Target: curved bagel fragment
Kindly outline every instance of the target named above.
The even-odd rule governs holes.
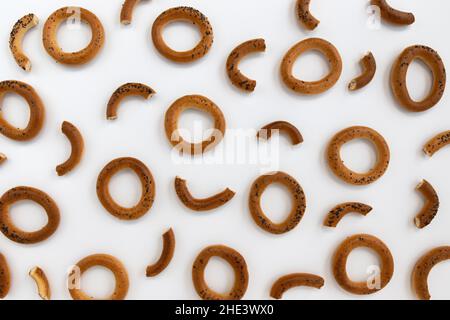
[[[11,283],[11,277],[9,268],[6,260],[3,254],[0,253],[0,299],[2,299],[6,297],[9,291]]]
[[[450,144],[450,130],[442,132],[435,136],[426,143],[423,149],[424,153],[429,156],[431,157],[442,148]]]
[[[422,194],[425,199],[425,204],[417,215],[414,219],[414,222],[417,227],[421,229],[429,225],[432,221],[436,215],[438,211],[440,202],[439,203],[439,198],[435,190],[429,182],[425,180],[421,180],[423,181],[417,185],[416,190]]]
[[[346,215],[350,213],[358,213],[365,216],[372,211],[372,207],[368,205],[362,203],[354,202],[347,202],[338,205],[333,208],[328,214],[324,221],[323,225],[329,227],[336,227],[342,218]]]
[[[251,92],[255,90],[256,85],[256,81],[249,78],[242,74],[239,68],[239,64],[240,60],[246,56],[251,53],[260,52],[264,52],[266,49],[265,39],[254,39],[245,42],[241,44],[232,51],[227,59],[226,68],[228,76],[232,83],[234,85],[242,90]]]
[[[48,280],[44,272],[41,268],[36,266],[37,267],[32,268],[29,272],[30,277],[32,277],[36,284],[38,289],[38,293],[40,297],[44,300],[50,300],[51,296],[51,292]]]
[[[29,58],[25,54],[23,51],[22,44],[25,34],[39,23],[39,19],[32,13],[31,13],[19,19],[15,24],[10,34],[9,45],[11,51],[14,58],[16,62],[23,70],[27,71],[31,71],[31,62]]]
[[[316,275],[304,273],[293,273],[295,274],[290,274],[282,277],[277,280],[273,285],[270,293],[271,297],[277,299],[281,299],[283,294],[288,290],[294,287],[304,286],[311,287],[319,289],[324,285],[324,279],[321,277]]]
[[[214,209],[219,207],[230,201],[236,193],[228,188],[223,191],[222,192],[210,197],[202,199],[194,198],[191,194],[188,189],[186,180],[176,177],[174,185],[177,195],[183,204],[187,207],[193,210],[198,211],[206,211]]]
[[[443,247],[438,247],[431,250],[421,257],[416,263],[412,273],[412,285],[415,292],[418,298],[422,300],[430,300],[431,296],[429,292],[428,283],[428,277],[430,272],[433,267],[439,263],[450,259],[450,246],[441,246]]]
[[[1,153],[0,154],[0,165],[6,161],[7,160],[7,156],[5,154]]]
[[[167,232],[163,234],[163,248],[162,253],[159,259],[155,264],[149,265],[146,269],[146,277],[153,277],[159,274],[167,268],[173,257],[175,248],[175,236],[171,227]]]
[[[117,110],[120,104],[123,99],[129,96],[139,96],[145,99],[148,99],[153,96],[156,92],[151,88],[144,84],[138,83],[126,83],[115,90],[110,99],[108,103],[107,110],[107,120],[113,120],[117,119]]]
[[[315,18],[311,13],[309,9],[310,4],[310,0],[297,0],[296,6],[296,10],[297,16],[300,22],[305,28],[309,30],[313,30],[319,25],[320,21]]]
[[[61,129],[68,139],[71,145],[71,153],[68,159],[63,163],[57,166],[56,169],[58,175],[62,176],[69,172],[77,166],[81,160],[83,154],[84,148],[84,141],[82,136],[79,130],[72,124],[70,122],[64,121],[62,125]]]
[[[388,4],[386,0],[371,0],[371,5],[379,6],[382,19],[390,23],[398,25],[412,25],[415,21],[415,17],[412,13],[400,11],[393,8]]]
[[[360,64],[362,69],[362,74],[356,78],[351,81],[348,86],[349,90],[352,91],[358,90],[364,87],[371,82],[376,72],[376,63],[373,53],[369,52],[360,60]]]
[[[132,21],[133,13],[135,6],[141,2],[141,0],[125,0],[122,7],[120,17],[120,22],[125,25],[129,25]]]
[[[258,132],[257,137],[259,138],[270,139],[272,135],[273,131],[278,131],[285,132],[290,138],[293,145],[297,145],[303,142],[303,138],[299,130],[293,125],[288,122],[284,121],[276,121],[265,126]]]

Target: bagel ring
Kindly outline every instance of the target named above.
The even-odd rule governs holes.
[[[337,49],[328,41],[318,38],[309,38],[298,43],[291,48],[285,55],[282,61],[280,70],[282,79],[286,86],[297,93],[309,95],[319,94],[324,92],[333,87],[340,77],[342,70],[342,59]],[[314,50],[318,51],[324,55],[329,65],[330,71],[325,77],[317,81],[311,81],[311,82],[300,80],[294,77],[293,73],[293,67],[296,60],[300,55],[310,50]]]
[[[197,292],[200,297],[205,300],[240,300],[244,295],[248,286],[249,276],[246,261],[238,252],[231,248],[221,245],[216,245],[214,246],[210,246],[201,251],[194,262],[192,269],[192,276],[194,285]],[[205,280],[204,273],[207,265],[211,257],[216,256],[222,258],[230,264],[234,271],[235,276],[233,288],[230,292],[224,295],[216,292],[209,288]]]
[[[111,300],[123,300],[127,294],[129,286],[129,281],[127,272],[123,264],[115,257],[105,254],[95,254],[84,258],[77,263],[69,274],[69,283],[68,281],[69,293],[74,300],[93,300],[94,298],[89,296],[80,289],[82,288],[77,288],[70,282],[73,277],[80,276],[88,269],[95,266],[101,266],[107,268],[114,274],[115,280],[115,287],[114,291],[108,299]],[[78,271],[74,269],[78,267]]]
[[[365,295],[374,293],[384,288],[388,284],[392,277],[394,270],[394,263],[393,258],[389,249],[383,242],[374,236],[363,234],[358,234],[345,239],[339,246],[335,252],[333,259],[333,273],[336,280],[342,288],[351,293],[361,295]],[[350,253],[355,249],[360,247],[366,247],[372,249],[378,254],[381,261],[380,272],[380,281],[379,286],[369,287],[368,282],[355,282],[349,279],[346,269],[347,260]]]
[[[43,125],[45,115],[45,111],[43,103],[36,91],[28,84],[18,81],[4,81],[0,83],[0,101],[6,93],[13,93],[18,95],[25,99],[28,104],[30,112],[29,121],[25,129],[19,129],[11,125],[5,120],[0,111],[0,133],[11,139],[19,141],[25,141],[30,140],[37,136]]]
[[[418,112],[426,111],[436,105],[441,99],[444,93],[446,85],[446,72],[444,64],[440,56],[436,51],[429,47],[421,45],[415,45],[407,48],[403,51],[394,63],[391,72],[391,89],[398,103],[409,111]],[[406,78],[409,67],[411,63],[414,59],[418,59],[425,63],[432,73],[433,77],[433,82],[432,87],[427,97],[421,101],[413,101],[408,91]]]
[[[187,63],[192,62],[201,58],[209,51],[213,43],[213,30],[206,16],[199,11],[191,7],[175,7],[165,11],[154,21],[152,28],[152,38],[154,45],[160,54],[172,61],[182,63]],[[162,31],[166,25],[175,21],[186,21],[191,23],[199,28],[202,38],[198,44],[193,49],[186,51],[176,51],[170,48],[165,42],[162,35]]]
[[[371,128],[359,126],[354,126],[341,131],[334,136],[328,145],[327,154],[328,165],[337,177],[348,183],[356,185],[367,185],[373,183],[385,173],[389,165],[390,157],[390,150],[384,138],[377,132]],[[366,173],[358,173],[351,170],[346,167],[341,157],[340,152],[342,146],[346,143],[355,139],[366,139],[372,142],[377,150],[377,162],[375,166]]]
[[[152,174],[145,164],[134,158],[128,157],[126,158],[119,158],[112,161],[107,164],[100,173],[97,180],[97,195],[104,208],[112,215],[122,220],[134,220],[140,218],[149,211],[153,204],[155,195],[155,183]],[[127,168],[128,168],[135,172],[141,182],[142,194],[138,203],[131,208],[125,208],[116,203],[109,192],[109,183],[112,176],[118,172]]]
[[[0,199],[0,229],[3,234],[12,241],[23,244],[34,244],[45,240],[51,236],[55,232],[59,225],[60,221],[60,212],[54,200],[47,194],[37,189],[29,187],[17,187],[7,191]],[[9,206],[21,200],[30,200],[42,206],[45,210],[48,218],[48,222],[44,227],[37,231],[31,232],[24,231],[18,228],[13,222],[9,213]]]
[[[68,65],[79,65],[87,63],[95,57],[103,46],[105,38],[105,33],[101,22],[94,13],[80,7],[64,7],[52,13],[45,23],[43,31],[43,41],[44,47],[49,55],[55,60],[60,63]],[[69,19],[74,19],[75,23],[84,22],[90,26],[92,33],[92,37],[90,42],[86,48],[76,52],[64,52],[58,44],[57,35],[58,29],[62,22]]]
[[[220,142],[225,134],[226,124],[224,116],[222,112],[216,104],[204,96],[196,95],[188,95],[177,100],[170,106],[165,115],[165,127],[166,135],[172,145],[184,153],[190,153],[191,155],[203,153],[210,150]],[[209,113],[214,119],[214,130],[210,137],[199,143],[190,143],[184,140],[181,136],[178,129],[178,120],[182,112],[191,108],[192,108]]]
[[[287,174],[282,172],[276,172],[269,174],[260,176],[253,184],[250,191],[249,200],[249,208],[252,216],[257,225],[264,230],[273,234],[282,234],[288,232],[297,226],[304,214],[306,207],[306,200],[305,195],[301,186],[294,178]],[[260,200],[263,193],[267,187],[273,183],[278,183],[284,185],[291,192],[292,198],[292,208],[290,214],[283,223],[274,223],[265,215],[261,207]]]

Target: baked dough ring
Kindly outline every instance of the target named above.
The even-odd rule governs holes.
[[[82,158],[84,150],[84,143],[83,138],[79,130],[72,124],[70,122],[64,121],[62,125],[61,129],[63,133],[68,139],[71,145],[71,153],[69,158],[65,162],[61,164],[56,167],[56,171],[59,176],[62,176],[74,169],[80,162]]]
[[[126,0],[123,4],[120,16],[120,20],[122,24],[127,25],[128,25],[132,22],[133,12],[136,5],[142,1],[140,0]]]
[[[175,187],[176,193],[181,202],[187,207],[195,211],[205,211],[212,210],[221,206],[225,204],[233,198],[236,193],[228,188],[221,192],[213,196],[206,198],[202,199],[194,198],[187,188],[186,180],[176,177],[174,185]]]
[[[233,249],[222,245],[216,245],[214,246],[209,246],[201,251],[194,262],[192,269],[192,277],[195,289],[200,297],[205,300],[240,300],[244,295],[248,286],[249,276],[245,260],[240,253]],[[235,276],[233,288],[228,294],[222,294],[218,293],[209,288],[204,277],[204,271],[211,257],[213,256],[220,257],[229,263],[233,269]]]
[[[164,11],[155,21],[152,28],[152,38],[154,45],[160,54],[172,61],[182,63],[192,62],[201,58],[209,51],[213,43],[213,30],[206,16],[199,11],[191,7],[176,7]],[[198,27],[202,36],[202,38],[198,44],[191,50],[181,52],[171,49],[165,42],[162,35],[162,31],[166,25],[175,21],[186,21]]]
[[[60,212],[54,200],[47,194],[37,189],[30,187],[17,187],[6,191],[0,199],[0,228],[3,234],[12,241],[23,244],[34,244],[45,240],[51,236],[55,232],[59,225],[60,221]],[[30,200],[42,206],[45,210],[48,218],[48,222],[44,227],[37,231],[31,232],[24,231],[15,226],[9,214],[9,208],[12,204],[23,200]]]
[[[324,221],[323,225],[329,227],[336,227],[340,221],[343,217],[350,213],[358,213],[365,216],[372,211],[372,207],[368,205],[362,203],[354,202],[348,202],[339,204],[332,209],[328,214]]]
[[[388,284],[392,277],[394,270],[394,263],[393,258],[389,249],[382,241],[375,237],[367,234],[358,234],[347,238],[341,243],[335,252],[332,263],[334,276],[339,285],[345,290],[351,293],[361,295],[365,295],[374,293],[384,288]],[[380,287],[370,288],[366,282],[355,282],[349,279],[346,269],[347,259],[350,253],[355,249],[361,247],[366,247],[372,249],[378,254],[381,261],[380,272]]]
[[[442,132],[435,136],[426,143],[423,149],[424,153],[431,157],[442,148],[450,144],[450,130]]]
[[[93,254],[79,261],[73,268],[69,275],[69,292],[71,296],[74,300],[94,300],[95,298],[89,296],[80,289],[82,288],[73,288],[73,285],[70,280],[78,272],[74,269],[79,267],[79,277],[88,269],[95,266],[101,266],[107,268],[114,274],[115,280],[115,290],[107,300],[122,300],[126,297],[129,287],[128,274],[123,264],[115,257],[105,254]]]
[[[249,209],[254,220],[257,225],[264,230],[273,234],[282,234],[288,232],[297,226],[304,214],[306,207],[306,200],[305,195],[301,186],[294,178],[287,174],[282,172],[276,172],[260,176],[252,185],[249,197]],[[260,202],[261,197],[266,188],[273,183],[278,183],[287,187],[291,194],[292,198],[292,208],[290,214],[283,223],[274,223],[266,216],[261,207]]]
[[[396,60],[393,65],[391,72],[391,89],[398,103],[409,111],[417,112],[421,112],[429,109],[436,105],[441,99],[444,93],[446,85],[446,72],[444,64],[440,56],[436,51],[429,47],[421,45],[414,45],[405,49]],[[408,91],[406,78],[408,69],[411,62],[415,59],[419,59],[425,63],[433,74],[433,82],[432,87],[427,97],[421,101],[415,101],[411,99]]]
[[[0,299],[2,299],[6,297],[9,292],[11,283],[11,276],[9,268],[6,259],[3,254],[0,253]]]
[[[367,185],[372,183],[379,179],[386,171],[389,165],[390,157],[390,150],[384,138],[377,132],[371,128],[360,126],[354,126],[341,131],[334,136],[328,145],[327,154],[328,165],[337,177],[348,183],[356,185]],[[355,139],[366,139],[372,142],[377,150],[377,162],[373,169],[366,173],[358,173],[351,170],[346,167],[341,157],[340,152],[341,147],[346,143]]]
[[[200,154],[210,150],[222,140],[225,134],[226,124],[224,116],[222,112],[216,104],[204,96],[196,95],[189,95],[178,99],[170,106],[165,115],[165,129],[166,135],[172,145],[181,151],[179,152],[191,154],[191,155]],[[200,143],[190,143],[184,140],[179,133],[178,126],[178,120],[182,112],[192,108],[209,113],[214,119],[214,131],[211,136]]]
[[[240,60],[246,56],[251,53],[260,52],[264,52],[266,49],[265,39],[254,39],[245,42],[241,44],[232,51],[229,56],[227,60],[226,66],[227,74],[233,85],[245,91],[253,92],[257,84],[255,80],[250,79],[241,73],[239,69],[239,64]]]
[[[313,30],[319,25],[320,21],[315,18],[311,13],[309,9],[310,5],[310,0],[297,0],[296,5],[296,13],[298,18],[300,22],[305,28],[309,30]]]
[[[145,99],[151,98],[156,92],[151,88],[144,84],[138,83],[126,83],[115,90],[110,99],[108,103],[106,116],[108,120],[113,120],[117,119],[117,110],[120,104],[123,99],[129,96],[139,96]]]
[[[435,217],[438,211],[440,203],[439,202],[439,198],[435,190],[429,182],[425,180],[421,180],[423,181],[417,185],[416,190],[422,194],[425,199],[425,204],[417,215],[414,219],[414,222],[417,227],[421,229],[429,225]]]
[[[293,274],[285,275],[278,279],[273,285],[271,289],[270,296],[276,299],[281,299],[284,293],[288,290],[295,287],[304,286],[311,287],[319,289],[324,285],[324,279],[321,277],[316,275],[304,273],[295,273]]]
[[[173,257],[175,248],[175,236],[173,231],[171,227],[167,232],[163,234],[162,239],[163,237],[163,249],[161,255],[159,259],[155,264],[147,266],[146,271],[146,277],[152,277],[156,276],[166,269]]]
[[[335,47],[328,41],[318,38],[310,38],[300,42],[295,45],[287,52],[282,61],[280,70],[282,79],[286,86],[297,93],[309,95],[313,95],[322,93],[333,87],[340,77],[342,70],[342,61],[339,53]],[[310,82],[297,79],[292,73],[293,65],[298,57],[305,52],[310,50],[314,50],[318,51],[324,55],[330,67],[330,72],[323,78],[317,81],[312,81]]]
[[[60,63],[68,65],[79,65],[84,64],[92,60],[98,53],[104,44],[105,36],[104,29],[100,20],[92,12],[80,7],[64,7],[54,12],[47,20],[44,26],[43,35],[43,41],[44,47],[50,56],[55,60]],[[88,46],[80,51],[74,52],[64,52],[59,45],[57,39],[57,31],[62,22],[71,18],[77,19],[88,24],[92,31],[92,37]]]
[[[13,56],[18,65],[25,71],[31,71],[31,62],[29,58],[28,58],[23,51],[22,44],[25,34],[39,23],[39,19],[35,15],[31,13],[23,17],[16,22],[10,34],[9,46]]]
[[[153,204],[155,195],[155,183],[152,174],[145,164],[137,159],[129,157],[124,158],[119,158],[110,162],[103,168],[98,177],[97,182],[97,195],[104,208],[112,215],[122,220],[134,220],[140,218],[149,211]],[[142,194],[140,200],[136,205],[130,208],[123,207],[116,203],[110,194],[109,189],[109,183],[112,176],[118,172],[128,168],[135,172],[141,183]]]
[[[257,136],[259,138],[267,139],[267,140],[271,138],[274,129],[286,133],[290,138],[293,145],[297,145],[303,142],[303,138],[299,130],[293,125],[288,122],[284,121],[276,121],[264,126],[258,133]]]
[[[43,270],[39,267],[33,267],[29,272],[30,277],[35,281],[38,291],[39,296],[44,300],[50,300],[51,296],[51,291],[48,279],[45,274]]]
[[[415,22],[415,18],[412,13],[400,11],[393,8],[388,4],[386,0],[371,0],[371,5],[379,6],[382,19],[390,23],[400,25],[410,25]]]
[[[37,136],[43,125],[45,115],[45,111],[43,103],[33,87],[25,83],[18,81],[4,81],[0,83],[0,101],[6,93],[13,93],[18,95],[25,99],[29,106],[30,115],[28,124],[25,129],[21,129],[14,127],[6,121],[0,113],[0,133],[11,139],[19,141],[25,141],[30,140]]]
[[[364,87],[372,81],[376,72],[376,63],[373,53],[369,52],[360,60],[360,64],[363,71],[361,75],[351,81],[348,86],[349,90],[352,91],[358,90]]]

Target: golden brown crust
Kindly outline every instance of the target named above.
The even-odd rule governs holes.
[[[225,204],[233,198],[236,193],[228,188],[223,191],[213,196],[206,198],[201,199],[193,197],[189,191],[187,185],[186,180],[176,177],[174,184],[177,195],[181,202],[187,207],[195,211],[205,211],[212,210],[221,206]]]
[[[11,284],[11,276],[9,268],[6,259],[3,254],[0,253],[0,299],[2,299],[6,297],[9,292]]]
[[[298,43],[291,48],[285,55],[282,61],[280,70],[282,79],[286,86],[297,93],[308,95],[320,94],[333,87],[340,77],[342,70],[342,61],[339,53],[335,47],[328,41],[318,38],[309,38]],[[324,55],[329,65],[330,71],[325,77],[317,81],[305,81],[295,78],[292,72],[293,66],[298,57],[305,52],[312,50],[316,50]]]
[[[270,296],[275,299],[281,299],[284,293],[288,290],[292,288],[302,286],[306,286],[315,288],[320,289],[324,284],[324,279],[321,277],[316,275],[304,273],[296,273],[292,274],[286,275],[278,279],[273,285],[271,289]]]
[[[398,25],[410,25],[415,22],[415,18],[412,13],[400,11],[393,8],[388,4],[386,0],[371,0],[371,5],[379,6],[382,19],[390,23]]]
[[[95,298],[91,297],[86,294],[79,288],[74,287],[70,280],[78,275],[81,276],[88,269],[95,266],[101,266],[107,268],[114,274],[115,280],[115,288],[113,293],[105,300],[122,300],[126,297],[129,287],[128,274],[123,264],[115,257],[105,254],[93,254],[79,261],[73,268],[69,276],[69,293],[74,300],[94,300]],[[74,269],[78,267],[78,271]]]
[[[249,197],[249,209],[254,220],[257,225],[264,230],[273,234],[282,234],[288,232],[297,226],[304,214],[306,207],[306,200],[305,195],[301,186],[294,178],[287,174],[282,172],[276,172],[260,176],[252,185]],[[284,185],[290,191],[292,198],[292,209],[289,215],[283,223],[275,223],[268,218],[263,211],[260,203],[261,197],[266,188],[273,183],[278,183]]]
[[[80,162],[82,158],[84,150],[84,143],[83,138],[79,130],[72,124],[70,122],[64,121],[61,128],[62,132],[68,139],[71,145],[71,153],[69,157],[65,162],[61,164],[56,167],[56,171],[59,176],[63,176],[75,168]]]
[[[103,46],[105,39],[105,33],[101,22],[94,13],[80,7],[64,7],[52,13],[45,23],[43,31],[43,41],[44,47],[50,56],[57,62],[68,65],[79,65],[84,64],[92,60],[98,53]],[[69,19],[80,19],[79,23],[84,22],[90,26],[92,33],[92,37],[90,42],[86,48],[76,52],[64,52],[59,45],[57,39],[57,31],[62,22]]]
[[[206,16],[199,11],[191,7],[175,7],[165,11],[154,21],[152,29],[152,39],[155,47],[161,55],[172,61],[182,63],[187,63],[192,62],[201,58],[209,51],[213,43],[213,30]],[[162,31],[167,24],[175,21],[187,21],[198,27],[202,37],[199,43],[191,50],[181,52],[171,49],[165,42],[162,35]]]
[[[129,157],[114,159],[106,165],[99,174],[97,181],[97,195],[104,208],[112,215],[122,220],[134,220],[140,218],[149,211],[153,204],[155,195],[155,183],[152,174],[145,164],[137,159]],[[138,177],[141,183],[142,194],[138,203],[134,206],[130,208],[123,207],[116,203],[110,194],[109,189],[110,178],[118,172],[127,168],[133,170]]]
[[[444,93],[446,85],[446,72],[444,64],[440,56],[436,51],[429,47],[421,45],[415,45],[407,48],[401,53],[394,63],[391,72],[391,88],[395,98],[400,105],[410,111],[417,112],[425,111],[436,105],[441,99]],[[418,59],[424,62],[428,67],[432,73],[433,77],[433,82],[432,87],[427,97],[421,101],[413,101],[408,91],[406,78],[409,67],[411,63],[414,59]]]
[[[309,9],[310,5],[310,0],[297,0],[296,5],[296,13],[298,18],[300,22],[305,28],[309,30],[313,30],[319,25],[320,21],[315,18],[311,13]]]
[[[160,257],[157,262],[151,265],[147,266],[146,271],[146,277],[152,277],[156,276],[166,269],[172,259],[174,254],[176,241],[175,240],[175,236],[171,227],[167,232],[163,234],[162,239],[163,237],[163,249]]]
[[[117,110],[120,104],[123,99],[129,96],[139,96],[145,99],[148,99],[153,96],[156,92],[151,88],[144,84],[140,83],[126,83],[115,90],[110,99],[107,106],[107,110],[106,115],[108,120],[113,120],[117,119]]]
[[[218,144],[223,138],[225,134],[226,124],[224,116],[222,112],[216,104],[204,96],[198,95],[188,95],[180,98],[173,103],[166,112],[165,117],[165,129],[166,135],[172,145],[181,152],[193,155],[197,154],[201,154],[210,150]],[[211,114],[214,120],[214,131],[211,136],[200,143],[190,143],[184,140],[182,136],[179,134],[178,125],[178,120],[182,112],[192,108]]]
[[[362,69],[362,74],[356,78],[351,81],[348,86],[349,90],[352,91],[358,90],[364,87],[371,82],[376,72],[376,63],[373,53],[369,52],[360,60],[360,64]]]
[[[293,145],[297,145],[303,142],[303,138],[299,130],[295,126],[288,122],[284,121],[277,121],[266,125],[258,132],[257,137],[260,138],[267,139],[267,140],[271,138],[273,131],[280,131],[286,133],[290,138]]]
[[[31,269],[29,273],[30,277],[32,277],[35,282],[37,286],[39,296],[44,300],[50,300],[51,296],[51,292],[49,283],[45,273],[44,272],[40,267],[37,266],[32,269]]]
[[[0,83],[0,101],[8,93],[16,94],[25,99],[29,106],[30,114],[29,121],[25,129],[21,129],[14,127],[5,120],[0,113],[0,133],[11,139],[18,141],[25,141],[30,140],[37,136],[43,125],[45,115],[45,111],[43,103],[36,91],[28,84],[18,81],[4,81]]]
[[[125,25],[129,25],[131,23],[133,15],[133,11],[136,5],[142,1],[138,0],[125,0],[122,6],[120,17],[120,22]]]
[[[194,262],[192,269],[192,277],[195,289],[200,297],[205,300],[239,300],[243,298],[248,286],[249,277],[247,267],[245,260],[240,253],[233,249],[222,245],[217,245],[213,246],[209,246],[201,251]],[[228,294],[222,294],[218,293],[209,288],[204,277],[204,272],[209,260],[212,256],[220,257],[229,263],[233,269],[235,276],[233,288]]]
[[[4,193],[0,200],[0,228],[3,234],[12,241],[23,244],[34,244],[45,240],[51,236],[55,232],[59,225],[60,219],[60,212],[54,200],[47,194],[37,189],[30,187],[24,187],[22,186],[11,189]],[[48,221],[44,227],[37,231],[29,232],[24,231],[15,226],[9,214],[9,208],[12,204],[23,200],[29,200],[35,202],[43,207],[47,213]]]
[[[423,196],[425,200],[424,205],[420,211],[414,219],[414,222],[417,227],[421,229],[429,225],[437,214],[439,207],[439,198],[435,190],[429,182],[425,180],[421,180],[423,181],[417,185],[416,190],[420,192]]]
[[[253,92],[256,86],[256,81],[249,78],[242,74],[239,68],[239,63],[243,58],[249,54],[257,52],[264,52],[266,49],[265,39],[254,39],[245,42],[241,44],[232,51],[228,57],[226,65],[227,74],[233,85],[245,91]]]
[[[7,159],[7,156],[5,154],[1,153],[0,154],[0,165],[4,163]]]
[[[345,290],[351,293],[361,295],[365,295],[374,293],[384,288],[388,284],[392,277],[394,270],[394,263],[393,258],[389,249],[381,240],[373,236],[365,234],[357,234],[346,239],[341,243],[335,252],[332,263],[334,276],[339,285]],[[360,247],[366,247],[375,251],[379,256],[381,262],[379,278],[380,281],[379,286],[370,287],[367,282],[355,282],[349,279],[346,269],[347,259],[350,253],[355,249]]]
[[[389,165],[390,159],[390,150],[384,138],[377,132],[371,128],[360,126],[354,126],[343,130],[336,134],[329,143],[327,151],[327,157],[328,165],[337,177],[348,183],[356,185],[367,185],[372,183],[379,179],[386,171]],[[374,167],[366,173],[358,173],[351,170],[346,167],[341,157],[340,152],[341,147],[346,143],[355,139],[366,139],[372,142],[377,151],[377,162]]]
[[[39,19],[34,14],[30,13],[31,14],[26,15],[17,21],[14,26],[10,34],[9,45],[11,51],[14,58],[17,63],[23,70],[27,71],[31,71],[31,60],[27,57],[23,51],[22,44],[25,34],[39,23]]]
[[[358,213],[365,216],[372,211],[372,207],[368,205],[362,203],[354,202],[348,202],[339,204],[332,209],[328,214],[325,219],[323,225],[329,227],[336,227],[340,221],[343,217],[350,213]]]
[[[424,153],[431,157],[442,148],[450,144],[450,129],[449,131],[445,131],[438,134],[429,140],[425,145],[423,149]]]

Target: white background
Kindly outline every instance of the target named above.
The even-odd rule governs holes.
[[[35,265],[41,266],[48,275],[55,299],[70,299],[65,283],[67,268],[90,253],[110,253],[126,264],[130,279],[129,299],[198,299],[191,280],[192,262],[201,249],[212,244],[225,244],[237,250],[246,258],[251,279],[245,299],[268,299],[271,285],[281,275],[294,272],[311,272],[325,277],[325,286],[320,290],[300,288],[290,290],[284,297],[288,299],[414,299],[410,285],[410,275],[416,260],[430,248],[450,243],[448,150],[443,150],[428,160],[421,152],[422,145],[436,133],[449,129],[449,97],[447,93],[435,108],[419,115],[406,112],[395,103],[389,88],[389,72],[393,61],[405,47],[415,44],[429,45],[439,52],[445,62],[450,63],[450,46],[444,30],[450,30],[450,22],[445,14],[450,10],[449,1],[391,0],[392,6],[414,12],[417,22],[409,27],[393,27],[383,23],[378,31],[367,27],[366,1],[350,1],[312,0],[311,10],[322,22],[314,32],[307,32],[299,26],[294,13],[295,0],[155,1],[144,2],[136,8],[132,24],[126,27],[118,23],[122,0],[73,1],[18,0],[0,2],[0,78],[21,80],[35,87],[46,105],[46,124],[39,136],[31,142],[19,143],[0,136],[0,150],[10,158],[0,169],[1,193],[20,184],[41,188],[54,198],[61,211],[61,225],[55,234],[45,242],[29,246],[17,244],[0,235],[0,251],[7,257],[13,276],[9,299],[39,299],[28,271]],[[177,165],[172,162],[170,146],[164,134],[164,112],[176,98],[193,93],[203,94],[217,103],[225,113],[228,129],[257,129],[274,120],[288,120],[299,128],[306,142],[294,149],[286,138],[280,138],[280,169],[294,176],[304,188],[307,198],[307,212],[298,227],[283,236],[274,236],[259,229],[250,217],[247,200],[250,184],[262,173],[256,165]],[[380,131],[391,147],[391,164],[386,174],[374,184],[364,187],[354,187],[338,181],[327,168],[324,153],[328,141],[335,132],[352,125],[365,125]],[[330,261],[335,248],[346,237],[358,233],[370,233],[382,239],[391,249],[395,262],[395,273],[389,285],[379,293],[365,297],[354,296],[342,290],[332,276]],[[65,5],[80,5],[94,12],[103,23],[106,33],[105,47],[94,61],[80,68],[57,65],[42,47],[42,25],[51,12]],[[106,163],[120,156],[135,156],[148,165],[156,181],[156,201],[150,212],[138,221],[124,223],[109,215],[97,199],[95,188],[97,175]],[[279,64],[285,52],[295,43],[310,36],[322,37],[333,43],[343,56],[343,72],[339,82],[325,94],[313,97],[298,96],[284,87],[279,76]],[[150,39],[151,24],[163,10],[178,5],[193,6],[206,14],[214,29],[214,46],[206,57],[193,64],[177,65],[159,56]],[[253,94],[242,93],[230,84],[224,69],[228,53],[241,42],[262,36],[267,42],[267,52],[247,58],[241,65],[243,72],[259,82]],[[199,197],[207,197],[228,187],[238,192],[232,201],[213,212],[196,213],[182,206],[175,194],[172,181],[177,174],[186,179],[192,192]],[[7,45],[10,31],[16,20],[29,12],[35,13],[42,22],[26,36],[24,48],[34,64],[31,73],[25,73],[15,64]],[[85,136],[86,152],[82,164],[68,176],[56,177],[55,166],[67,158],[71,147],[59,129],[63,120],[73,122]],[[106,105],[112,92],[124,82],[143,82],[158,92],[151,100],[130,99],[122,104],[116,122],[108,122],[105,115]],[[414,188],[423,178],[429,180],[439,193],[442,207],[430,227],[418,231],[412,220],[424,202]],[[367,217],[349,216],[335,229],[329,230],[321,225],[325,215],[336,203],[361,200],[375,208]],[[171,226],[174,230],[177,241],[175,256],[168,268],[156,278],[145,278],[145,267],[159,257],[162,244],[161,236]],[[353,94],[347,91],[347,83],[360,72],[358,61],[370,49],[379,64],[376,77],[368,87]],[[115,177],[111,185],[112,194],[125,206],[138,201],[140,189],[137,178],[125,171]],[[34,230],[46,222],[40,207],[25,202],[12,207],[14,222],[27,230]],[[281,221],[289,209],[289,195],[274,186],[263,196],[263,207],[274,220]],[[174,49],[189,49],[199,38],[194,28],[178,23],[168,27],[164,35]],[[112,291],[113,278],[106,270],[96,269],[85,274],[82,283],[86,291],[101,297]],[[375,159],[368,143],[350,143],[343,151],[348,165],[359,170],[367,169]],[[317,54],[309,53],[300,58],[295,67],[295,74],[305,79],[317,79],[327,71],[325,62]],[[233,274],[229,266],[213,258],[207,270],[207,280],[215,290],[226,291],[232,284]],[[432,270],[429,283],[433,298],[448,298],[450,281],[449,263],[443,263]],[[367,266],[377,263],[376,256],[362,248],[350,255],[348,267],[352,279],[365,280]],[[424,97],[430,85],[430,74],[418,63],[411,66],[407,81],[414,98]],[[58,37],[65,51],[81,49],[89,40],[90,32],[88,26],[76,31],[63,26]],[[26,125],[28,108],[20,98],[8,95],[3,103],[5,117],[19,126]],[[181,121],[189,129],[193,120],[209,121],[199,113],[187,112]]]

